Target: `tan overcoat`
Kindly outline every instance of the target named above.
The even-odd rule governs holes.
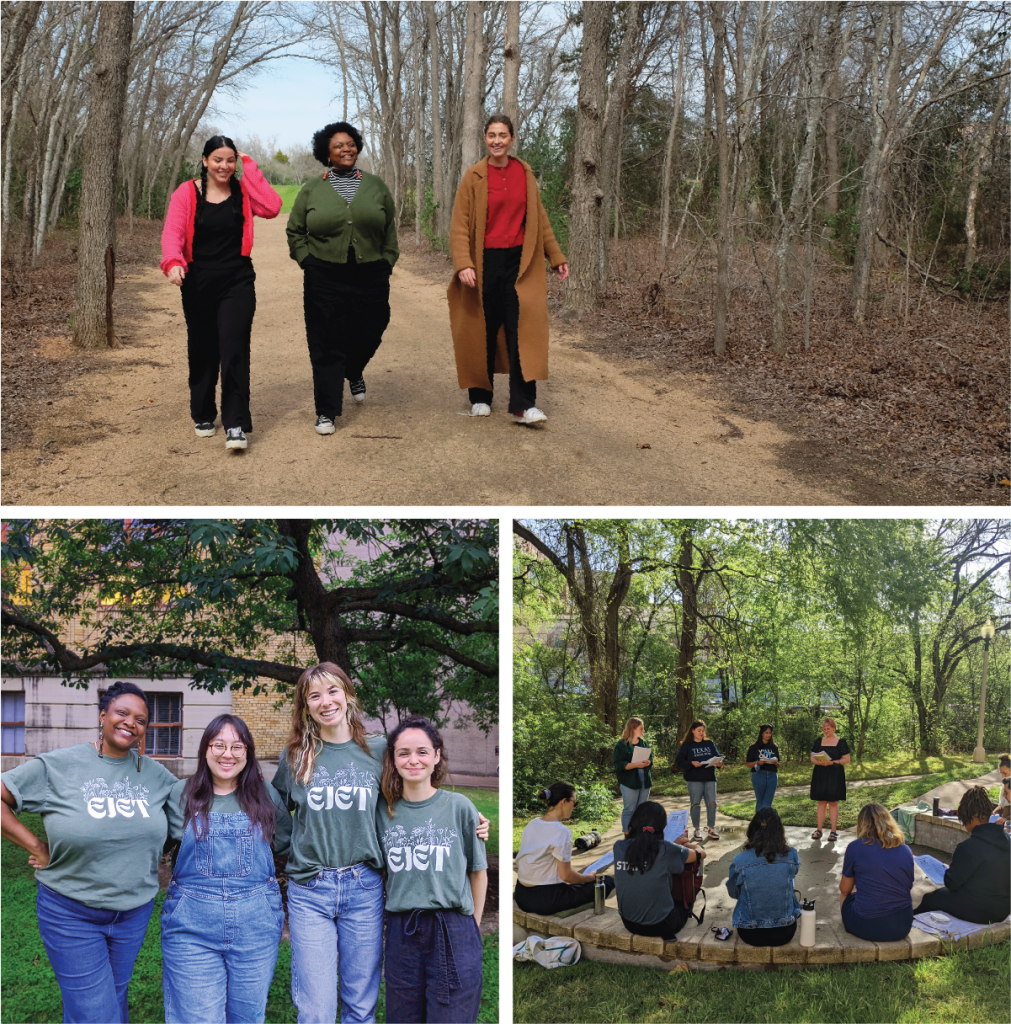
[[[484,240],[488,208],[488,157],[465,170],[456,196],[450,230],[450,245],[455,273],[447,291],[451,325],[460,388],[493,388],[487,370],[486,333],[482,302]],[[527,193],[525,231],[519,272],[515,287],[519,302],[518,345],[523,376],[527,381],[547,379],[549,325],[544,257],[549,258],[552,268],[567,262],[554,237],[533,172],[527,163],[520,161],[526,173]],[[495,373],[509,373],[504,327],[500,327],[495,362]],[[472,289],[459,281],[459,272],[467,268],[476,269],[477,287]]]

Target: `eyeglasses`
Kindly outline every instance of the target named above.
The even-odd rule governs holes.
[[[229,746],[220,741],[210,743],[209,748],[216,757],[221,757],[226,751],[230,751],[234,756],[239,757],[243,756],[246,750],[246,744],[239,742],[234,743]]]

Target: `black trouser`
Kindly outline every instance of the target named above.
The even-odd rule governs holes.
[[[333,419],[341,415],[344,380],[355,381],[361,378],[365,367],[378,349],[390,320],[389,283],[390,266],[386,259],[364,264],[354,262],[353,248],[346,264],[333,263],[308,255],[301,264],[304,274],[304,311],[307,340],[313,375],[315,407],[316,414]]]
[[[517,883],[514,895],[517,904],[522,911],[550,916],[594,901],[594,882],[576,884],[560,883],[531,886],[525,886]],[[606,893],[609,897],[614,888],[614,879],[610,876],[604,876]]]
[[[1002,906],[996,898],[991,905],[987,907],[968,902],[963,895],[956,894],[946,887],[941,887],[925,894],[917,908],[913,911],[914,915],[930,911],[944,912],[964,921],[980,924],[989,924],[1003,921],[1009,914],[1008,904],[1005,900]]]
[[[191,264],[182,284],[181,293],[187,333],[191,417],[195,423],[214,422],[217,415],[215,394],[220,368],[221,386],[221,417],[224,428],[241,427],[246,433],[252,430],[250,408],[250,344],[251,328],[256,306],[253,265],[250,257],[243,257],[241,263],[220,267]]]
[[[638,935],[663,938],[665,940],[671,940],[675,938],[677,933],[689,918],[689,914],[682,903],[675,901],[673,909],[665,919],[653,924],[641,924],[627,919],[622,916],[622,921],[627,930]]]
[[[763,947],[772,947],[786,945],[791,941],[796,932],[797,922],[795,921],[788,925],[764,928],[738,928],[738,934],[742,941],[749,945]]]
[[[496,348],[499,328],[504,324],[509,366],[509,413],[520,414],[536,405],[536,381],[525,381],[521,370],[518,343],[519,302],[515,287],[519,270],[522,246],[505,249],[485,249],[483,263],[482,301],[486,327],[486,345],[489,381],[493,384]],[[472,404],[481,403],[492,404],[493,390],[471,387],[468,393]]]

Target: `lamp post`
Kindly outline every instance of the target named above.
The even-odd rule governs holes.
[[[984,717],[988,668],[988,658],[989,644],[995,633],[995,628],[989,618],[980,628],[980,635],[984,643],[984,652],[979,714],[977,744],[973,753],[973,762],[978,763],[983,763],[985,759],[985,752],[983,744]]]

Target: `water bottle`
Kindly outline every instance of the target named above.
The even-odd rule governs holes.
[[[802,911],[800,918],[800,935],[799,942],[802,947],[812,947],[816,940],[816,922],[815,899],[805,899],[801,897]]]
[[[598,876],[595,881],[594,888],[594,915],[601,915],[605,912],[606,888],[603,876]]]
[[[934,797],[933,802],[933,817],[941,816],[939,805],[939,798]]]

